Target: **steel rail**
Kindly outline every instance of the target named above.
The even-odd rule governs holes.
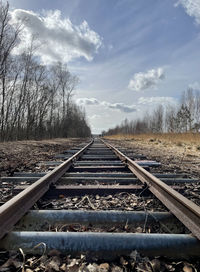
[[[106,142],[105,140],[101,139],[104,144],[108,147],[115,152],[116,155],[122,160],[141,182],[147,185],[149,190],[177,217],[192,233],[196,237],[200,240],[200,207],[167,185],[159,179],[147,171],[125,155],[112,145]]]
[[[71,157],[53,170],[41,178],[24,190],[0,207],[0,239],[12,229],[13,227],[30,208],[47,192],[51,184],[55,183],[70,167],[74,161],[80,157],[84,152],[93,142],[93,140]]]

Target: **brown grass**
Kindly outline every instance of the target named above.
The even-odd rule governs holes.
[[[105,136],[105,138],[109,139],[122,140],[141,141],[145,141],[156,142],[160,141],[165,142],[170,142],[179,146],[181,146],[184,144],[192,144],[199,145],[200,148],[200,133],[164,133],[162,134],[135,134],[125,135],[121,134],[109,136]]]
[[[107,136],[107,138],[114,140],[114,145],[125,147],[131,150],[131,149],[146,156],[147,158],[159,161],[169,170],[181,170],[188,173],[195,174],[199,179],[200,155],[200,133],[186,133],[182,134],[174,133],[167,133],[165,134],[149,134],[127,135],[119,135]]]

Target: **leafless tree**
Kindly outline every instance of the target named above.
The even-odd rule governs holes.
[[[192,132],[190,131],[200,132],[200,92],[189,89],[183,93],[180,104],[174,105],[168,105],[164,107],[160,104],[152,113],[146,113],[143,118],[132,120],[134,121],[124,121],[119,125],[114,128],[110,129],[106,132],[104,130],[104,135],[108,134],[108,135],[112,134],[125,133],[123,134],[132,133],[136,134],[139,133],[150,133],[148,132],[157,133],[162,133],[166,132],[175,133]]]
[[[59,63],[51,67],[47,66],[41,64],[38,58],[35,57],[35,51],[38,47],[37,36],[34,36],[30,42],[30,45],[19,55],[13,55],[12,50],[17,46],[18,38],[20,32],[21,26],[17,25],[12,25],[9,14],[9,3],[4,4],[1,0],[0,5],[0,127],[1,131],[0,136],[0,140],[26,139],[39,138],[76,136],[81,137],[89,136],[91,132],[86,119],[85,112],[74,103],[72,98],[74,89],[78,82],[78,78],[70,73],[66,65]]]
[[[6,97],[7,87],[8,75],[10,71],[12,64],[11,52],[12,50],[16,45],[20,29],[20,26],[17,26],[13,27],[10,23],[9,6],[8,1],[5,5],[2,0],[1,2],[0,0],[0,102],[1,106],[0,113],[0,118],[1,136],[4,140],[5,134],[5,127],[6,119],[5,121],[6,110],[5,112]]]

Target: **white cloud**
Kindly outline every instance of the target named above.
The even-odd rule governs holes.
[[[177,102],[177,100],[175,98],[171,97],[140,97],[138,100],[138,104],[146,105],[147,104],[160,104],[164,105],[169,104],[176,104]]]
[[[88,105],[99,105],[100,103],[97,99],[93,98],[80,98],[76,100],[76,103],[83,106]]]
[[[42,17],[40,15],[31,11],[19,9],[15,9],[11,14],[13,22],[21,22],[24,27],[22,32],[20,36],[21,42],[17,49],[14,53],[18,53],[25,48],[30,41],[32,36],[37,36],[37,48],[35,52],[35,55],[39,56],[44,63],[50,63],[56,61],[61,61],[67,62],[75,58],[83,57],[89,61],[93,60],[93,55],[95,54],[102,43],[102,40],[98,34],[89,28],[88,22],[84,21],[79,26],[73,25],[69,18],[63,19],[61,17],[61,13],[59,10],[46,12]]]
[[[130,89],[135,91],[139,91],[150,88],[155,87],[158,83],[159,81],[164,79],[165,77],[163,68],[160,67],[160,68],[150,70],[145,73],[140,72],[133,75],[133,77],[130,81],[128,87]]]
[[[136,109],[135,105],[127,105],[123,103],[111,103],[104,101],[100,101],[94,98],[80,98],[76,100],[76,103],[82,106],[91,105],[95,105],[104,106],[106,108],[114,109],[119,110],[123,112],[128,113],[135,112],[136,110]]]
[[[112,104],[104,101],[105,102],[100,103],[106,107],[113,109],[117,109],[123,112],[128,113],[135,112],[136,110],[135,105],[132,105],[130,106],[123,103],[116,103]]]
[[[182,5],[186,12],[189,16],[194,17],[197,24],[200,24],[200,1],[198,0],[179,0],[175,5],[175,6]]]
[[[200,83],[195,81],[195,82],[192,83],[188,85],[188,87],[194,89],[192,90],[200,91]]]

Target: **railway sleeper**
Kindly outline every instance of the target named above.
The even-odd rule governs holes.
[[[199,257],[200,247],[200,241],[191,235],[183,234],[166,234],[122,233],[104,233],[82,232],[36,232],[21,231],[17,232],[11,232],[0,241],[0,248],[10,251],[13,250],[17,252],[19,248],[23,248],[23,252],[26,253],[43,254],[45,244],[46,253],[56,249],[65,254],[83,254],[96,255],[105,259],[115,258],[119,255],[130,255],[131,252],[135,250],[147,256],[164,256],[176,258],[187,257]],[[36,247],[39,243],[42,247]]]
[[[90,173],[75,173],[67,172],[62,176],[69,177],[110,177],[136,177],[133,173],[129,172],[125,173],[116,172],[112,172]],[[175,178],[173,179],[180,178],[187,178],[187,174],[185,173],[151,173],[155,176],[159,178]],[[46,172],[14,172],[13,178],[14,177],[39,177],[43,176],[48,173]]]
[[[13,230],[18,231],[65,231],[76,231],[111,232],[145,233],[173,233],[189,233],[185,226],[178,221],[171,213],[167,212],[135,211],[101,210],[102,211],[78,210],[30,210],[18,223]]]
[[[171,223],[176,224],[177,220],[171,213],[167,212],[161,212],[125,211],[118,211],[114,210],[100,211],[76,210],[31,210],[22,218],[16,226],[17,229],[24,229],[29,230],[40,229],[44,226],[44,222],[50,225],[61,224],[77,224],[75,223],[90,225],[103,225],[128,224],[135,225],[139,223],[145,224],[146,221],[151,222],[161,222],[165,223],[171,221]]]
[[[106,194],[107,195],[121,193],[125,192],[130,193],[134,193],[141,194],[144,190],[144,194],[147,195],[151,194],[148,189],[144,189],[144,185],[126,185],[122,186],[104,185],[87,185],[89,186],[71,185],[67,186],[61,185],[51,185],[48,191],[45,193],[44,198],[49,199],[55,198],[59,198],[61,196],[65,197],[68,196],[74,196],[95,195],[99,195],[101,196]],[[23,185],[19,186],[16,186],[13,190],[13,194],[17,195],[19,193],[28,188],[28,185]]]
[[[59,182],[63,184],[83,183],[92,182],[102,182],[107,184],[112,183],[128,185],[129,184],[141,184],[140,180],[138,178],[134,177],[93,177],[87,176],[89,177],[84,176],[76,177],[70,177],[66,176],[59,179],[58,183]],[[16,184],[22,182],[33,182],[37,181],[40,177],[30,176],[23,176],[25,177],[19,176],[21,177],[3,177],[0,179],[2,183],[13,182],[11,183]],[[199,179],[178,178],[160,178],[162,181],[169,185],[178,184],[195,183],[199,182]]]
[[[73,164],[76,166],[93,166],[91,165],[98,166],[122,166],[125,164],[119,160],[116,161],[77,161]],[[161,166],[161,163],[154,161],[144,161],[140,160],[142,161],[135,161],[137,164],[143,167],[157,167]],[[57,166],[63,163],[63,161],[43,161],[38,164],[38,166],[44,166],[42,165],[49,166]]]

